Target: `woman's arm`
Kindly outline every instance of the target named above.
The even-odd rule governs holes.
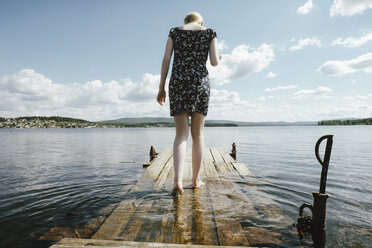
[[[173,51],[173,42],[172,38],[168,37],[168,39],[166,45],[165,53],[163,59],[161,69],[161,75],[160,80],[159,89],[157,97],[157,100],[162,106],[165,101],[166,94],[165,89],[165,83],[169,68],[171,58]]]
[[[213,66],[217,66],[219,62],[222,57],[218,52],[217,47],[217,38],[213,38],[210,45],[210,64]]]

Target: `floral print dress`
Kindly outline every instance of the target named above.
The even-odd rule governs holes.
[[[197,112],[207,116],[210,94],[209,75],[206,66],[210,45],[213,38],[217,37],[216,33],[213,29],[209,28],[202,30],[184,30],[177,27],[170,29],[169,34],[173,41],[174,56],[171,77],[169,83],[169,90],[170,112],[171,116],[186,112],[190,115],[193,112]]]

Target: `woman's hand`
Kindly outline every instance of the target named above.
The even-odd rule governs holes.
[[[165,104],[166,95],[166,91],[163,89],[159,89],[158,93],[157,98],[158,103],[163,106],[164,102]]]

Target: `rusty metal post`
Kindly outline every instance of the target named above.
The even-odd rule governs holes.
[[[326,210],[326,202],[330,195],[325,193],[326,183],[329,164],[331,153],[333,142],[333,135],[325,135],[320,138],[317,142],[315,148],[315,154],[318,161],[321,164],[322,168],[320,183],[320,187],[319,192],[313,192],[314,203],[313,204],[313,215],[312,228],[312,232],[321,232],[325,230]],[[327,142],[323,162],[319,155],[319,149],[320,143],[325,139],[327,139]]]
[[[329,164],[333,142],[333,135],[325,135],[320,138],[317,142],[315,148],[315,154],[317,159],[322,167],[319,192],[314,192],[312,193],[314,200],[312,205],[305,203],[300,207],[299,212],[299,216],[297,225],[297,229],[301,240],[305,232],[311,232],[315,247],[324,247],[325,243],[325,234],[326,212],[326,202],[330,195],[330,194],[325,193],[327,176]],[[323,161],[320,157],[319,152],[319,147],[321,142],[327,138],[327,142]],[[303,211],[306,207],[310,209],[312,213],[312,217],[303,215]]]

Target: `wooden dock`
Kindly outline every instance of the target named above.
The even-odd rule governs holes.
[[[50,247],[57,248],[94,246],[117,247],[185,247],[177,244],[185,244],[194,247],[201,245],[218,246],[257,246],[261,247],[286,244],[289,235],[293,236],[292,220],[282,213],[272,199],[263,196],[259,184],[271,182],[256,178],[250,171],[247,164],[236,162],[226,150],[217,148],[206,148],[200,175],[206,184],[197,190],[191,187],[192,170],[191,159],[191,150],[188,149],[184,171],[184,194],[172,194],[173,178],[174,174],[173,165],[172,149],[166,149],[155,158],[139,180],[133,187],[125,189],[122,193],[124,200],[117,205],[110,214],[100,225],[97,231],[87,239],[63,239]]]

